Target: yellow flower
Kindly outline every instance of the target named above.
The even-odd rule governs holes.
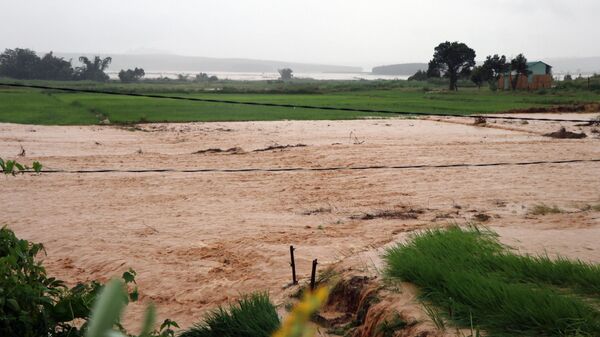
[[[308,337],[314,335],[314,329],[308,326],[308,323],[312,314],[318,311],[318,310],[327,300],[329,293],[328,287],[323,286],[312,292],[306,292],[302,301],[295,305],[291,312],[285,320],[280,329],[273,334],[273,337]]]

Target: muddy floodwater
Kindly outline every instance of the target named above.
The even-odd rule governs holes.
[[[117,276],[129,268],[137,270],[142,303],[154,301],[162,318],[170,317],[185,327],[197,322],[205,311],[237,298],[240,294],[258,290],[269,291],[277,304],[285,300],[283,286],[290,282],[289,245],[295,245],[299,278],[307,279],[312,259],[318,259],[320,269],[340,262],[366,268],[380,265],[378,258],[381,249],[415,230],[454,223],[480,222],[502,234],[502,240],[525,252],[558,254],[600,263],[600,212],[585,209],[586,204],[600,204],[600,162],[514,166],[273,172],[266,171],[230,172],[226,169],[313,168],[544,161],[600,158],[600,141],[594,127],[563,123],[570,131],[587,133],[586,139],[553,139],[541,135],[559,129],[560,123],[491,122],[475,127],[470,120],[423,120],[375,119],[348,121],[297,121],[224,123],[148,124],[131,127],[97,126],[47,126],[0,124],[0,155],[26,163],[39,159],[46,169],[74,170],[170,168],[176,172],[51,173],[0,178],[0,210],[3,222],[23,238],[44,244],[48,255],[43,258],[50,274],[72,283]],[[550,215],[530,215],[531,208],[542,203],[559,207],[564,212]],[[143,306],[131,305],[128,316],[141,317]],[[550,114],[554,118],[588,118],[597,114],[578,115]],[[217,171],[188,173],[178,171],[201,168]],[[17,158],[22,146],[26,156]]]

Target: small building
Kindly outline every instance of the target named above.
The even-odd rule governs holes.
[[[552,66],[549,65],[541,61],[527,62],[529,74],[528,76],[519,76],[516,88],[520,90],[534,90],[546,88],[551,88],[553,82],[552,71]],[[512,90],[512,82],[515,75],[516,77],[516,72],[512,71],[513,72],[508,72],[500,76],[498,83],[498,88],[502,90]]]

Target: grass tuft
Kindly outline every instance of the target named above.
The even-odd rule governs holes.
[[[181,334],[180,337],[269,337],[279,328],[280,323],[275,306],[271,303],[268,295],[263,293],[257,293],[243,297],[227,309],[221,307],[209,313],[205,316],[204,320]]]
[[[410,243],[398,245],[388,250],[385,256],[388,276],[412,282],[421,288],[423,300],[435,305],[451,320],[461,326],[468,327],[476,326],[487,330],[495,336],[567,336],[571,335],[600,336],[600,313],[593,303],[600,295],[600,266],[561,258],[552,260],[546,256],[522,256],[514,254],[498,242],[496,233],[475,228],[463,229],[456,226],[446,229],[430,230],[415,236]]]

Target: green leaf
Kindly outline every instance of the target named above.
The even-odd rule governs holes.
[[[4,169],[4,173],[7,174],[13,174],[15,162],[16,161],[8,160],[5,165]]]
[[[43,165],[39,162],[38,161],[34,161],[32,165],[33,165],[33,169],[36,173],[40,173],[42,169]]]
[[[138,289],[136,286],[135,288],[129,295],[129,299],[133,302],[134,302],[138,301],[139,297],[139,294]]]
[[[102,291],[93,308],[86,337],[106,337],[107,334],[112,331],[113,325],[118,321],[125,306],[124,296],[123,283],[118,280],[111,280]]]
[[[179,328],[179,326],[176,322],[169,319],[165,319],[161,325],[160,328],[160,330],[163,330],[164,328],[173,327]]]
[[[16,311],[14,312],[20,311],[20,307],[17,301],[16,300],[11,298],[6,301],[6,303],[11,310]]]
[[[127,283],[135,283],[135,277],[137,274],[134,270],[130,268],[129,270],[123,273],[122,277],[126,284]]]
[[[141,332],[139,336],[140,337],[149,337],[153,329],[156,316],[156,312],[155,308],[153,304],[150,304],[146,310],[146,312],[143,323]]]

